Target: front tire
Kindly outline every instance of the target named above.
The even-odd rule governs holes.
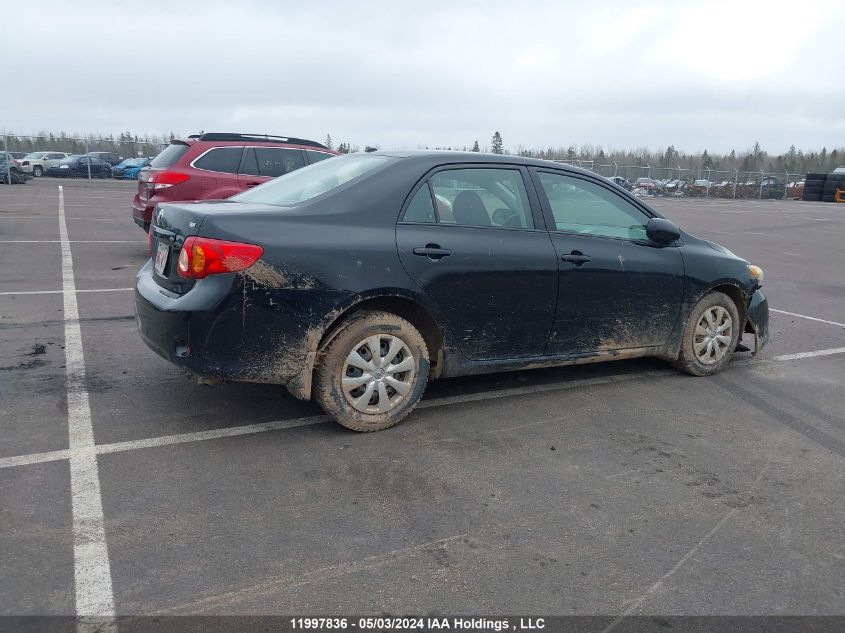
[[[37,165],[33,167],[33,175],[36,177],[41,177],[43,173],[43,169],[41,166]]]
[[[679,370],[695,376],[707,376],[716,374],[729,363],[738,343],[742,328],[737,307],[731,298],[722,292],[712,292],[701,299],[693,309],[686,323],[678,358],[672,364]]]
[[[322,409],[342,425],[354,431],[369,432],[386,429],[398,423],[408,415],[418,403],[427,384],[430,364],[428,350],[424,340],[416,328],[406,320],[392,313],[377,311],[366,311],[355,314],[344,323],[319,354],[315,372],[314,389],[315,399]]]

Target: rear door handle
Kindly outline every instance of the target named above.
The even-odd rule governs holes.
[[[430,244],[425,247],[417,247],[413,249],[413,254],[420,256],[426,256],[432,259],[439,259],[451,255],[451,250],[440,248],[439,245],[434,244]]]
[[[577,266],[590,261],[591,257],[583,254],[578,251],[573,251],[572,253],[563,255],[561,256],[561,260],[575,264]]]
[[[254,181],[250,182],[246,182],[244,186],[247,188],[250,188],[263,184],[262,182]]]

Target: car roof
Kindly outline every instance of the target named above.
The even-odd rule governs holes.
[[[375,152],[371,152],[366,155],[385,156],[429,163],[433,165],[455,163],[483,163],[533,166],[541,168],[552,168],[582,174],[599,175],[588,170],[571,165],[550,160],[545,160],[505,154],[498,154],[475,152],[432,150],[380,150]]]

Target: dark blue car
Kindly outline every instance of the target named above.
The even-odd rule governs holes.
[[[112,168],[112,177],[120,179],[126,179],[133,180],[137,179],[139,171],[150,164],[151,160],[150,158],[132,158],[130,159],[126,159],[113,167]]]

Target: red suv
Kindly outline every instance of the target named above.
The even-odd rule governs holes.
[[[138,177],[138,191],[133,200],[133,221],[148,231],[152,215],[157,203],[208,199],[223,199],[276,177],[305,166],[335,156],[336,152],[317,142],[304,139],[263,135],[222,133],[207,133],[174,140],[154,158],[148,167],[141,170]]]

